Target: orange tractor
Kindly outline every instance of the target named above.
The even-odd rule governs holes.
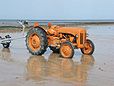
[[[72,58],[74,54],[74,49],[81,49],[81,52],[84,54],[89,55],[93,54],[94,50],[94,45],[92,41],[88,39],[87,38],[87,34],[86,29],[77,27],[63,27],[55,25],[51,25],[51,23],[48,23],[48,30],[43,29],[36,21],[34,24],[34,28],[30,29],[27,34],[26,39],[26,44],[27,48],[32,55],[41,55],[45,53],[48,46],[54,53],[60,53],[61,56],[65,58]]]

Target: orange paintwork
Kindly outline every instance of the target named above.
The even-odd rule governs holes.
[[[55,36],[59,33],[53,29],[48,29],[47,33]]]
[[[78,48],[84,48],[84,44],[86,40],[86,30],[84,28],[76,27],[62,27],[55,25],[50,24],[52,23],[48,23],[48,25],[49,29],[47,31],[45,30],[47,34],[48,41],[48,45],[51,46],[51,45],[56,46],[60,46],[60,44],[66,41],[70,41],[72,44]],[[35,22],[34,25],[34,27],[38,27],[39,26],[38,22]],[[69,38],[64,35],[65,34],[69,35]],[[76,41],[74,41],[74,38],[76,38]],[[82,33],[82,37],[81,35]]]
[[[86,30],[84,28],[74,27],[61,27],[54,25],[50,27],[47,31],[47,33],[52,34],[54,36],[60,35],[61,38],[61,34],[70,34],[74,36],[78,35],[76,36],[78,36],[77,39],[77,46],[78,48],[82,48],[85,46],[83,45],[85,40],[86,40]],[[83,33],[83,44],[80,43],[80,38],[81,40],[80,33]],[[70,37],[70,41],[72,42],[74,37]],[[76,44],[75,43],[75,45],[76,45]]]
[[[55,53],[60,53],[62,57],[67,58],[72,58],[74,54],[74,49],[80,49],[83,54],[85,54],[89,55],[93,54],[94,50],[94,45],[92,41],[88,39],[86,35],[87,33],[85,28],[77,27],[65,27],[54,25],[53,25],[50,23],[48,23],[48,27],[45,28],[47,29],[43,29],[43,28],[39,26],[38,22],[35,22],[34,24],[34,28],[30,30],[29,31],[27,34],[26,38],[26,42],[27,48],[31,54],[32,53],[34,55],[40,55],[44,54],[47,48],[49,47],[51,51],[52,50]]]
[[[36,21],[34,24],[34,27],[38,27],[39,25],[38,21],[37,23]]]
[[[57,46],[57,44],[59,44],[60,39],[59,41],[58,37],[48,36],[48,45],[52,45]]]
[[[49,22],[48,25],[49,28],[53,25]]]
[[[72,51],[71,47],[67,45],[64,44],[61,48],[60,51],[62,55],[66,58],[67,58],[71,55]]]
[[[35,34],[30,35],[29,40],[28,44],[29,42],[29,47],[34,51],[38,50],[40,47],[40,40],[38,36],[36,35],[38,34],[33,33]]]
[[[84,31],[86,29],[73,27],[72,28],[70,27],[60,27],[59,29],[58,27],[58,32],[61,33],[66,33],[71,34],[75,36],[75,35],[80,33]]]
[[[88,52],[91,52],[92,48],[92,47],[88,41],[86,41],[84,45],[84,46],[83,50],[85,54],[88,54]]]
[[[71,34],[74,36],[78,35],[76,36],[78,36],[77,39],[77,47],[79,48],[83,48],[83,44],[80,44],[80,33],[84,33],[83,38],[85,38],[85,36],[86,30],[82,28],[76,27],[78,28],[74,27],[70,28],[72,27],[68,28],[70,27],[61,27],[63,28],[59,28],[58,32],[60,33],[64,33]],[[85,41],[85,39],[82,40]],[[71,37],[70,39],[72,39]]]

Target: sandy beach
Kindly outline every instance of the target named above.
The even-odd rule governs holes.
[[[82,55],[81,51],[79,50],[75,50],[75,54],[73,58],[74,59],[67,59],[61,58],[59,54],[55,54],[48,48],[46,52],[43,56],[32,56],[28,51],[26,48],[25,42],[25,38],[12,41],[11,45],[9,49],[4,49],[1,44],[0,47],[0,86],[114,86],[114,38],[114,25],[85,25],[87,26],[82,26],[87,29],[89,35],[88,39],[89,38],[94,42],[95,46],[95,51],[93,55]],[[10,33],[12,32],[6,32],[4,33],[0,33],[0,36],[4,36],[8,34],[10,34],[12,38],[18,38],[22,37],[26,35],[26,32],[24,35],[20,32]]]

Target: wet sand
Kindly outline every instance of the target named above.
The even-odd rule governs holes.
[[[0,47],[0,86],[114,86],[114,25],[96,26],[91,26],[87,25],[89,26],[83,26],[87,28],[89,34],[89,38],[94,42],[95,46],[95,51],[93,55],[82,55],[81,51],[79,50],[75,50],[75,54],[73,58],[74,59],[67,59],[61,58],[59,54],[55,54],[48,48],[46,53],[42,56],[32,56],[27,50],[25,44],[25,38],[12,41],[11,45],[9,49],[4,49],[1,44]],[[5,36],[3,35],[9,34],[13,37],[11,38],[16,38],[23,37],[22,33],[16,32],[18,33],[0,33],[0,35]]]

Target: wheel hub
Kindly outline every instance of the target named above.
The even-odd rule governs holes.
[[[69,56],[71,53],[72,52],[70,47],[66,45],[64,45],[61,50],[63,54],[65,57],[69,57]]]
[[[92,48],[90,44],[91,43],[86,42],[88,43],[85,43],[85,52],[90,52]]]
[[[31,44],[32,44],[32,46],[36,48],[40,46],[40,41],[38,37],[39,36],[34,35],[36,36],[33,36]]]
[[[29,44],[32,50],[36,50],[40,48],[40,40],[38,36],[39,35],[33,34],[30,38],[29,40]]]

